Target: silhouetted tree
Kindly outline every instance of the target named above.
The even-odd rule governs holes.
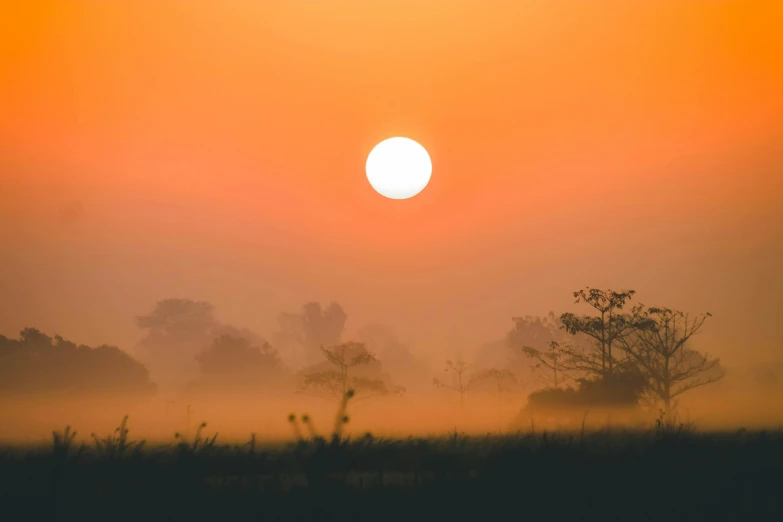
[[[22,331],[18,340],[0,336],[0,390],[7,394],[22,393],[27,394],[50,393],[110,393],[148,396],[154,393],[155,385],[150,382],[148,370],[131,356],[114,346],[102,345],[95,348],[70,342],[58,335],[53,338],[33,328],[27,328]]]
[[[623,307],[636,294],[634,290],[618,292],[600,289],[588,288],[573,293],[576,303],[584,302],[596,310],[599,315],[593,316],[580,316],[570,313],[565,313],[560,316],[563,329],[572,335],[583,334],[595,340],[592,346],[586,347],[580,344],[561,343],[557,351],[567,356],[567,363],[570,369],[599,376],[604,379],[611,379],[617,360],[612,351],[615,343],[632,334],[639,326],[639,307],[634,307],[629,315],[622,313]]]
[[[199,302],[187,299],[168,299],[157,302],[151,313],[136,317],[136,325],[146,332],[143,338],[136,347],[138,355],[149,367],[159,384],[173,389],[182,386],[198,377],[198,368],[196,356],[212,344],[215,339],[223,335],[246,338],[251,344],[261,344],[262,340],[246,329],[239,329],[221,322],[215,316],[213,306],[207,302]]]
[[[202,336],[209,333],[217,327],[218,323],[214,316],[214,308],[209,302],[198,302],[187,299],[165,299],[157,303],[153,311],[146,315],[138,316],[136,322],[139,328],[148,330],[151,335],[165,335],[169,337],[182,336]]]
[[[551,311],[547,316],[543,317],[529,316],[512,317],[513,327],[506,335],[506,341],[508,346],[515,349],[521,349],[525,347],[530,347],[538,350],[542,350],[552,342],[559,342],[566,339],[568,336],[563,330],[561,320]]]
[[[283,312],[278,315],[278,322],[280,329],[276,336],[276,340],[283,346],[300,347],[303,352],[300,357],[306,361],[312,361],[317,358],[320,348],[326,346],[333,346],[340,343],[347,319],[347,315],[339,304],[334,302],[324,309],[317,301],[304,304],[300,313],[291,313]],[[300,359],[299,354],[294,354],[294,359]]]
[[[577,344],[586,344],[586,337],[579,335],[570,335],[566,332],[560,319],[551,311],[546,317],[525,316],[512,318],[513,327],[506,335],[506,344],[510,352],[509,365],[517,374],[521,374],[522,368],[532,369],[537,379],[546,386],[558,387],[567,376],[563,373],[560,345],[566,342]],[[531,358],[533,362],[532,367],[530,363]]]
[[[558,320],[539,321],[535,322],[516,320],[515,329],[507,336],[512,347],[518,331],[535,333],[533,340],[546,340],[546,349],[523,345],[521,349],[525,355],[534,360],[536,369],[545,371],[552,388],[559,388],[566,379],[578,382],[578,388],[568,388],[559,392],[549,388],[530,396],[529,401],[534,406],[543,402],[551,405],[554,401],[563,400],[563,406],[592,404],[615,407],[637,405],[645,390],[645,380],[633,360],[622,351],[617,354],[617,345],[640,329],[645,327],[647,320],[641,316],[641,306],[634,307],[627,313],[623,312],[624,306],[636,292],[632,290],[620,292],[588,288],[573,293],[577,303],[585,302],[599,313],[594,316],[580,316],[570,313],[562,314]],[[566,337],[559,336],[554,332],[555,326],[565,334],[571,334]],[[522,342],[516,341],[517,347]]]
[[[385,371],[395,376],[395,381],[407,386],[419,386],[422,382],[426,384],[426,377],[431,374],[431,370],[419,359],[413,353],[400,339],[392,327],[381,324],[368,324],[358,329],[356,337],[358,341],[362,343],[383,362],[383,367]]]
[[[705,321],[711,314],[707,313],[694,316],[678,311],[665,308],[650,307],[642,312],[643,327],[636,329],[631,336],[623,336],[620,340],[620,346],[639,367],[649,383],[649,389],[663,404],[667,415],[672,409],[672,401],[681,394],[694,388],[715,382],[724,376],[719,367],[719,359],[710,357],[687,348],[687,344],[692,337],[700,332]]]
[[[544,382],[553,388],[557,388],[561,385],[565,378],[563,360],[568,355],[560,349],[560,343],[553,341],[549,341],[547,350],[538,350],[528,346],[521,348],[524,354],[535,361],[534,369],[543,370]]]
[[[201,377],[197,384],[198,387],[221,390],[238,389],[249,391],[269,388],[273,385],[278,384],[283,373],[283,368],[278,353],[265,341],[260,347],[251,345],[247,339],[228,335],[222,335],[214,340],[211,346],[196,356]]]
[[[436,378],[432,379],[435,387],[450,389],[460,394],[460,404],[464,409],[464,397],[470,387],[471,383],[467,373],[471,365],[465,361],[459,360],[453,362],[450,360],[446,360],[446,364],[445,373],[451,373],[452,380],[452,384],[445,383]]]
[[[536,360],[541,367],[550,370],[558,385],[552,388],[560,387],[567,380],[571,380],[579,384],[578,391],[580,400],[586,403],[607,406],[624,407],[637,405],[644,395],[645,387],[645,380],[634,361],[628,357],[614,361],[612,373],[603,373],[599,351],[582,345],[577,347],[568,342],[560,343],[552,342],[548,351],[540,353],[528,348],[527,353]],[[552,397],[559,396],[553,393]]]
[[[404,394],[404,388],[398,387],[389,387],[380,376],[380,364],[373,353],[369,352],[362,343],[354,342],[347,342],[338,345],[320,349],[326,360],[324,364],[308,369],[303,373],[304,380],[300,392],[309,393],[338,403],[342,401],[349,389],[353,389],[357,401],[391,393]],[[359,367],[377,365],[376,376],[358,375],[353,371]]]
[[[517,376],[512,372],[506,369],[499,369],[494,367],[476,373],[471,376],[467,387],[471,388],[484,383],[491,383],[497,394],[500,399],[504,394],[508,394],[514,392],[518,384]]]
[[[545,388],[531,393],[528,397],[527,410],[532,411],[539,409],[574,409],[581,410],[594,407],[629,408],[637,405],[646,388],[646,381],[642,373],[633,366],[621,372],[617,371],[609,381],[598,377],[576,379],[577,387]]]

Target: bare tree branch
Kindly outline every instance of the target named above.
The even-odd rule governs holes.
[[[666,308],[650,307],[640,314],[640,327],[635,330],[631,336],[620,339],[620,347],[643,371],[649,382],[649,388],[665,406],[667,412],[671,410],[673,399],[685,392],[720,380],[724,376],[719,366],[719,359],[697,352],[686,347],[691,338],[700,332],[705,321],[711,314],[707,313],[696,316]]]

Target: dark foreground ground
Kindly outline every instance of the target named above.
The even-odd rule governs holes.
[[[197,437],[178,445],[151,447],[129,442],[120,430],[111,438],[85,445],[61,432],[51,448],[4,448],[0,462],[0,520],[223,521],[276,520],[391,521],[602,520],[642,521],[707,520],[783,520],[783,432],[694,433],[681,430],[654,429],[646,432],[607,431],[569,434],[528,433],[505,437],[470,438],[456,435],[439,439],[377,440],[371,437],[337,442],[316,440],[274,448],[254,444],[223,446],[209,438]]]

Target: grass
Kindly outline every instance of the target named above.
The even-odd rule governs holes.
[[[783,432],[698,433],[694,430],[666,428],[662,423],[647,431],[608,430],[567,433],[531,432],[502,436],[468,437],[455,432],[440,438],[385,440],[366,435],[355,439],[335,435],[329,440],[316,435],[314,429],[298,430],[299,441],[276,447],[260,445],[253,436],[246,444],[221,444],[217,434],[203,435],[206,425],[202,424],[194,435],[179,435],[172,444],[154,446],[130,440],[126,417],[111,436],[79,443],[70,427],[53,434],[52,447],[5,447],[0,462],[0,499],[8,511],[23,514],[6,520],[232,520],[426,520],[473,521],[514,519],[581,520],[783,520]]]

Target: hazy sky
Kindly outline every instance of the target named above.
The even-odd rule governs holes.
[[[571,292],[585,286],[637,289],[639,302],[714,313],[699,344],[731,362],[783,358],[779,326],[783,312],[783,9],[780,1],[398,1],[70,1],[64,2],[4,2],[0,12],[0,334],[13,335],[29,324],[89,344],[108,342],[130,349],[140,336],[132,319],[166,297],[188,297],[213,302],[221,319],[269,335],[279,310],[296,310],[305,300],[339,301],[349,314],[349,331],[369,322],[391,323],[424,354],[454,353],[503,336],[515,315],[572,310]],[[414,138],[429,150],[433,163],[432,183],[418,196],[408,201],[389,201],[371,190],[363,166],[372,145],[395,134]]]

